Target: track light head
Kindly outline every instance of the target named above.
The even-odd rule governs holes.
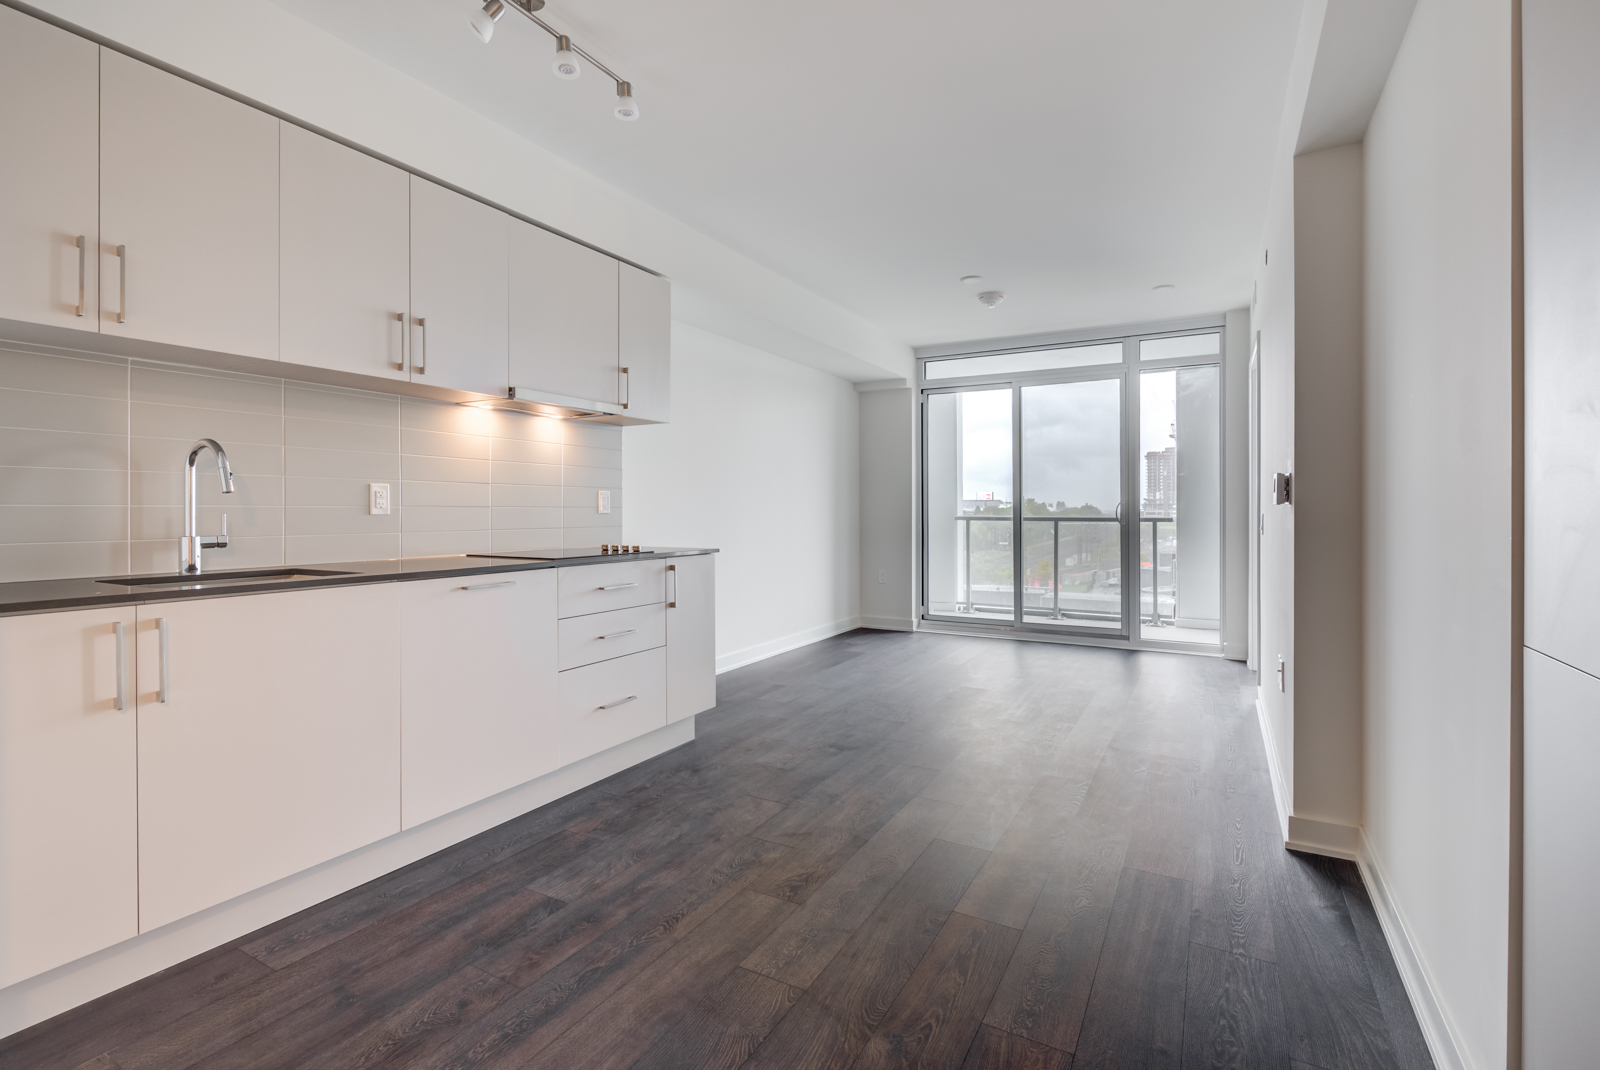
[[[496,22],[503,16],[505,9],[503,0],[486,0],[481,10],[473,13],[470,19],[470,24],[481,40],[486,44],[490,42],[494,34]]]
[[[631,93],[631,84],[625,80],[617,83],[617,99],[614,110],[615,117],[624,121],[635,121],[639,115],[638,108]]]
[[[577,79],[580,75],[581,71],[576,54],[572,51],[569,37],[562,35],[557,38],[557,50],[552,69],[557,77],[567,80]]]

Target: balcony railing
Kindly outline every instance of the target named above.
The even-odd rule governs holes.
[[[1024,591],[1024,614],[1062,620],[1067,617],[1111,621],[1121,620],[1120,604],[1115,612],[1097,611],[1082,605],[1063,610],[1061,602],[1063,584],[1061,573],[1061,524],[1121,524],[1117,516],[1023,516],[1025,546],[1033,544],[1028,535],[1027,525],[1050,524],[1050,563],[1049,606],[1029,607]],[[1010,609],[1018,586],[1014,579],[1011,584],[974,584],[972,566],[972,524],[980,523],[1012,524],[1012,516],[959,515],[952,519],[963,525],[963,561],[962,578],[964,595],[957,607],[958,612],[970,613]],[[1139,567],[1139,611],[1146,624],[1159,625],[1172,622],[1175,617],[1175,585],[1168,584],[1170,610],[1164,622],[1161,610],[1161,554],[1160,532],[1162,524],[1175,525],[1175,517],[1143,515],[1136,522],[1141,525],[1150,524],[1151,566],[1149,609],[1146,613],[1144,568]],[[1094,583],[1103,575],[1120,589],[1121,568],[1094,570]],[[974,590],[1011,596],[1000,602],[983,604],[974,599]],[[1175,576],[1176,551],[1168,555],[1169,575]],[[1080,563],[1083,556],[1081,542],[1076,557]]]

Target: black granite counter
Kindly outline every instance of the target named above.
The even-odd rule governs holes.
[[[144,604],[373,583],[470,576],[636,560],[652,560],[717,553],[711,548],[642,547],[639,553],[601,554],[596,546],[588,548],[442,556],[210,571],[190,577],[173,574],[44,580],[0,583],[0,617],[94,607]]]

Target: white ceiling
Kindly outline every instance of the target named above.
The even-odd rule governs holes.
[[[595,71],[567,83],[551,75],[552,39],[509,11],[490,46],[481,44],[466,25],[474,0],[274,0],[282,7],[916,345],[1218,312],[1248,304],[1301,4],[1296,0],[996,0],[983,5],[934,0],[755,2],[751,0],[551,0],[543,16],[634,84],[642,118],[630,125],[611,118],[612,86]],[[976,273],[1008,297],[997,310],[985,310],[958,277]]]

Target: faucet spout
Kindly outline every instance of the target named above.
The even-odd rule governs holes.
[[[196,470],[199,455],[208,448],[216,455],[222,493],[229,494],[234,492],[233,477],[225,450],[215,439],[203,438],[197,441],[188,453],[185,469],[185,531],[180,550],[180,573],[197,575],[201,570],[201,551],[206,548],[224,548],[228,546],[227,519],[225,513],[222,520],[223,530],[219,536],[203,537],[198,534],[197,513]]]

